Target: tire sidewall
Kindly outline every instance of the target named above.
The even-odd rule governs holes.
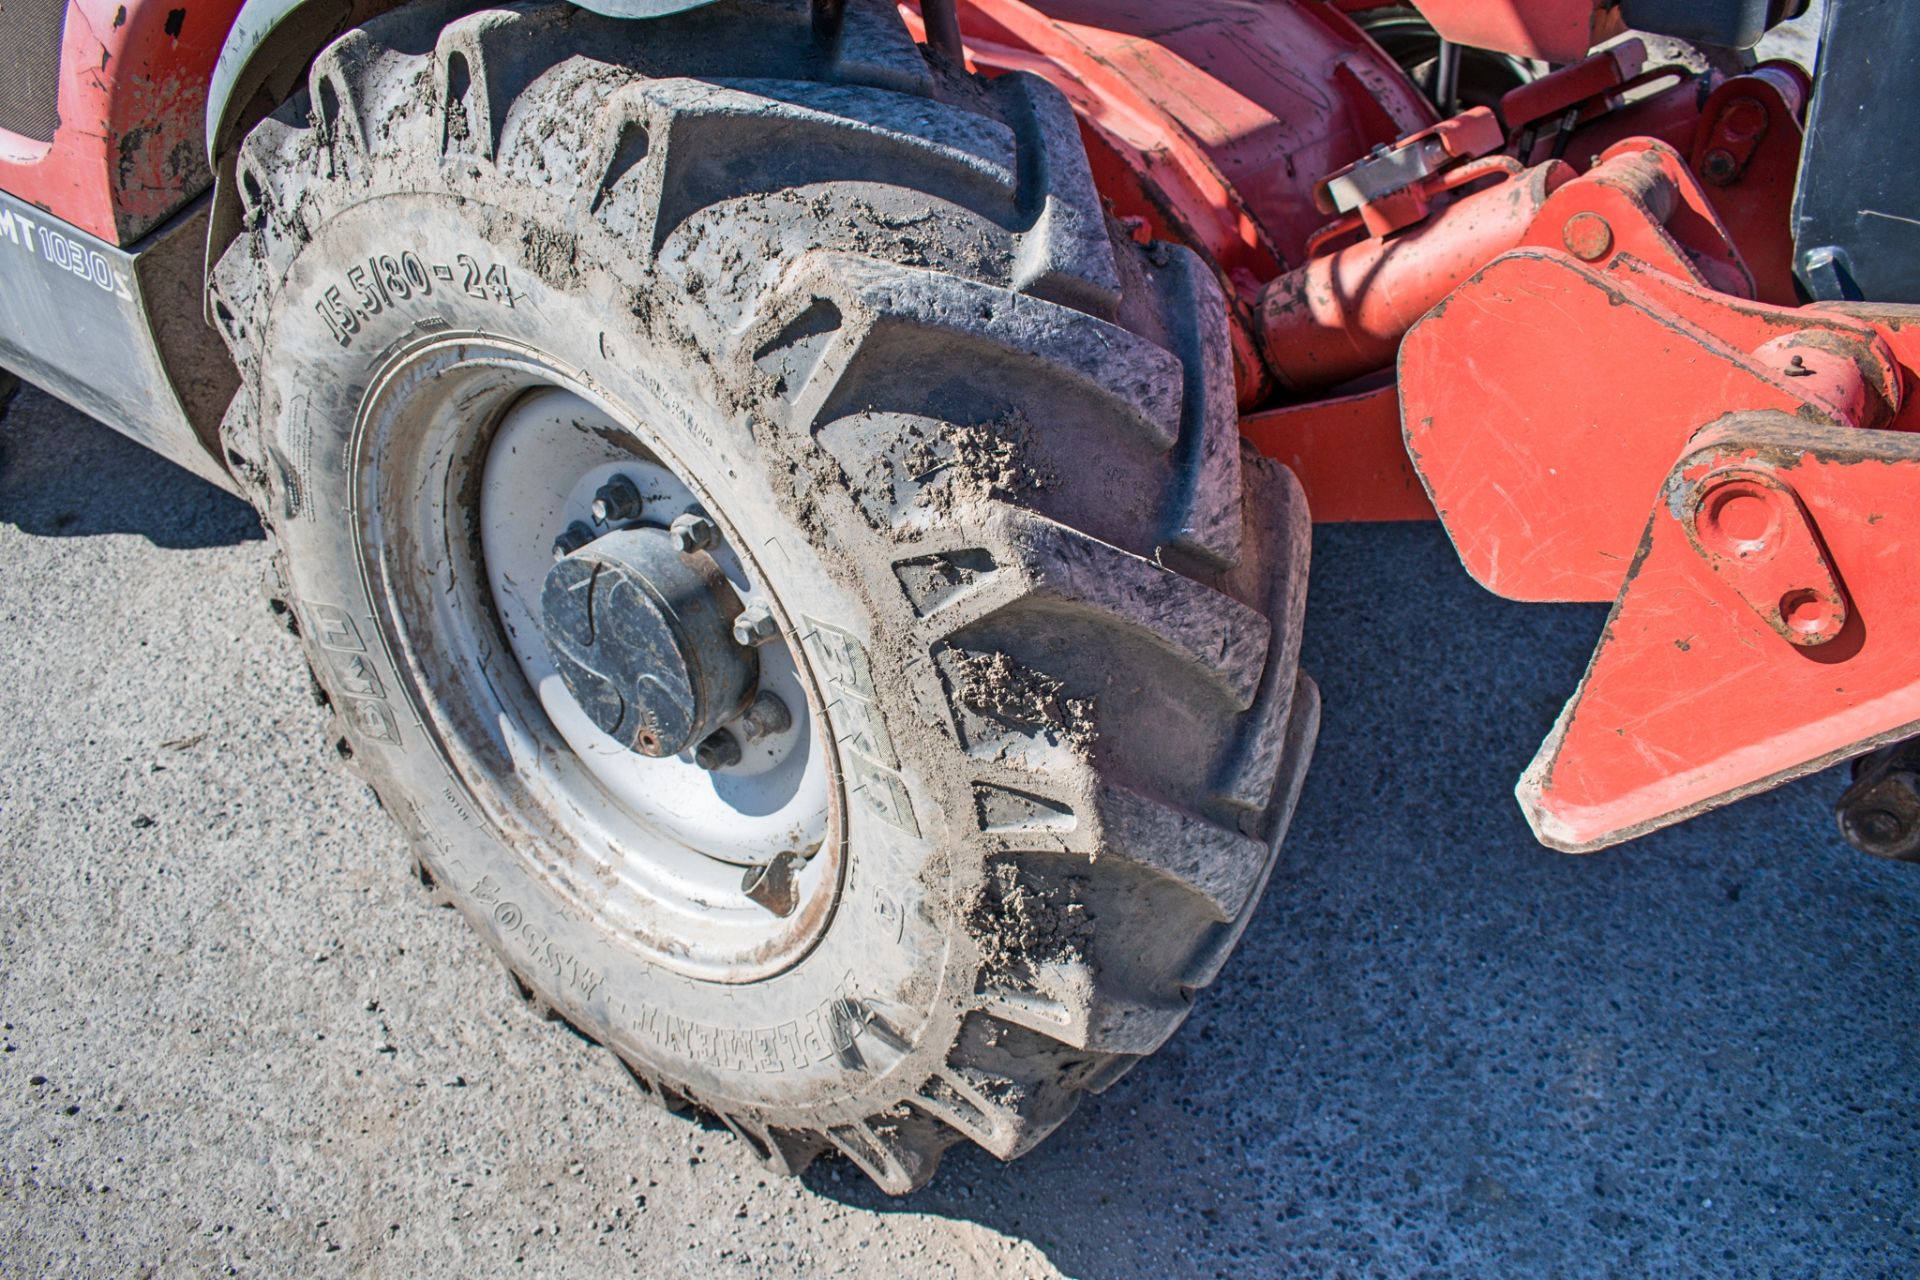
[[[555,1009],[635,1064],[681,1084],[700,1101],[818,1125],[873,1114],[884,1076],[930,1068],[911,1046],[951,1044],[961,996],[948,972],[958,914],[931,789],[907,760],[876,761],[844,746],[887,733],[867,664],[880,660],[873,589],[824,555],[775,490],[781,454],[763,448],[772,426],[737,408],[708,360],[636,318],[630,285],[605,265],[581,261],[558,282],[543,278],[522,250],[540,218],[449,196],[394,194],[360,200],[318,227],[274,290],[256,392],[273,519],[309,654],[346,725],[357,763],[413,833],[436,880],[521,979]],[[378,423],[356,430],[370,386],[412,346],[465,333],[533,348],[621,421],[643,421],[711,489],[717,517],[748,534],[794,627],[833,731],[846,855],[833,915],[814,948],[784,973],[748,984],[702,981],[664,968],[596,922],[563,842],[501,814],[512,778],[475,778],[446,746],[446,715],[406,639],[404,611],[384,589],[367,513],[419,486],[419,476],[388,474],[381,464],[400,442],[378,439]],[[455,277],[364,317],[344,344],[322,316],[329,288],[352,304],[349,269],[406,253]],[[418,592],[441,588],[448,564],[420,555]],[[493,267],[502,272],[511,306],[485,284]],[[466,289],[463,258],[479,267],[479,298]]]

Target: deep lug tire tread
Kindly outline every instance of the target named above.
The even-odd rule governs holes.
[[[856,1120],[813,1127],[785,1115],[708,1107],[773,1169],[797,1173],[818,1153],[837,1150],[893,1193],[917,1187],[962,1136],[1005,1159],[1021,1154],[1173,1033],[1246,926],[1273,865],[1317,726],[1317,694],[1297,670],[1309,530],[1297,481],[1241,449],[1220,288],[1187,250],[1127,241],[1105,219],[1065,99],[1028,76],[976,83],[932,70],[886,6],[851,5],[837,40],[811,34],[804,4],[728,4],[648,25],[609,22],[559,4],[471,12],[431,1],[397,10],[338,40],[315,61],[306,94],[251,131],[237,161],[245,230],[217,264],[213,312],[247,379],[224,428],[230,460],[272,528],[302,501],[259,429],[263,343],[274,294],[317,227],[374,192],[424,191],[517,206],[532,226],[568,227],[521,244],[529,270],[564,275],[578,262],[620,263],[627,290],[703,300],[645,318],[712,351],[719,381],[774,429],[762,447],[793,472],[792,504],[859,544],[895,745],[947,789],[933,800],[956,824],[961,1012],[950,1045],[924,1078],[897,1072],[897,1102]],[[416,848],[420,879],[457,906],[410,805],[386,797]],[[613,1048],[644,1092],[676,1111],[701,1098]],[[545,1017],[562,1015],[509,960],[515,988]],[[730,268],[713,247],[731,242],[772,267]],[[939,211],[928,236],[899,211],[915,203]],[[352,763],[380,791],[389,785],[365,754]]]

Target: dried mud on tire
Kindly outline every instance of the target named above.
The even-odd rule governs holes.
[[[1132,243],[1105,219],[1068,104],[1035,78],[976,81],[931,67],[888,6],[850,4],[837,32],[816,31],[805,4],[726,4],[639,24],[536,3],[472,13],[416,3],[345,34],[316,61],[305,92],[252,130],[237,161],[245,224],[214,272],[214,313],[245,374],[224,441],[276,544],[280,595],[336,712],[348,753],[410,835],[422,873],[499,954],[525,996],[611,1050],[656,1099],[710,1111],[785,1172],[834,1149],[895,1193],[917,1187],[961,1137],[1011,1159],[1172,1034],[1239,938],[1270,872],[1317,726],[1317,694],[1297,669],[1308,538],[1304,502],[1289,472],[1241,451],[1220,287],[1188,250]],[[522,782],[467,738],[414,633],[458,582],[434,546],[397,547],[410,505],[460,500],[425,483],[424,447],[367,415],[384,371],[422,351],[504,351],[661,435],[711,489],[719,517],[778,550],[786,638],[805,657],[835,738],[847,868],[819,941],[791,967],[752,982],[706,981],[657,962],[605,921],[563,824],[520,822],[506,799]],[[353,308],[357,274],[388,261],[439,285]]]

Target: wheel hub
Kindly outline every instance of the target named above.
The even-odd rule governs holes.
[[[656,758],[676,755],[693,748],[745,711],[754,699],[759,673],[758,653],[737,643],[732,629],[744,606],[706,550],[682,551],[665,528],[629,528],[610,533],[559,559],[545,577],[541,597],[542,627],[557,670],[572,695],[597,728],[633,752]]]

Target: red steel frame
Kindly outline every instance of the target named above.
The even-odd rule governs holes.
[[[1730,79],[1653,65],[1633,40],[1587,57],[1618,16],[1592,0],[1418,0],[1437,30],[1455,40],[1572,65],[1449,122],[1373,88],[1378,66],[1341,18],[1379,0],[1257,5],[1251,29],[1201,3],[1045,4],[1046,15],[1018,0],[966,0],[959,7],[969,60],[981,70],[1033,69],[1063,87],[1081,113],[1104,194],[1147,232],[1192,244],[1216,267],[1235,310],[1244,435],[1300,474],[1317,520],[1440,519],[1476,580],[1509,599],[1616,601],[1588,674],[1517,790],[1541,840],[1572,852],[1599,848],[1920,730],[1920,662],[1910,641],[1920,609],[1920,412],[1920,309],[1797,307],[1788,227],[1809,82],[1798,68],[1776,63]],[[1303,108],[1264,62],[1238,48],[1286,49],[1291,73],[1333,88]],[[1257,148],[1290,130],[1317,134],[1327,146]],[[1258,186],[1232,165],[1258,164]]]

